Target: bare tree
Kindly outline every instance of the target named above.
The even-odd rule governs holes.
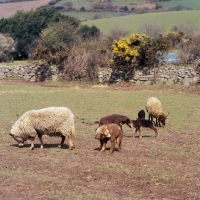
[[[181,30],[185,32],[186,33],[188,37],[193,37],[199,34],[199,30],[198,29],[192,22],[188,21],[182,21],[173,26],[171,30],[175,31],[175,29],[177,30]]]
[[[123,29],[117,28],[113,29],[109,32],[110,33],[105,36],[108,44],[113,44],[111,43],[115,40],[118,40],[122,37],[124,37],[128,35],[129,33],[129,31]]]
[[[138,33],[143,34],[145,34],[152,37],[156,37],[160,35],[158,34],[163,34],[165,31],[164,27],[158,23],[156,22],[148,22],[144,24],[140,27],[139,26]]]
[[[12,55],[15,50],[16,42],[12,39],[14,38],[7,36],[9,35],[4,34],[0,34],[0,60],[1,62],[5,62],[12,61],[13,59]]]

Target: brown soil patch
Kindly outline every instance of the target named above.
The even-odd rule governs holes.
[[[5,18],[9,17],[14,14],[15,14],[16,11],[28,11],[32,9],[34,9],[34,10],[42,6],[46,5],[51,1],[49,0],[37,0],[35,1],[27,1],[12,3],[4,3],[0,4],[0,18]]]

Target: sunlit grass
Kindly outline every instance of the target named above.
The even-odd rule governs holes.
[[[99,89],[95,87],[82,88],[76,87],[45,87],[37,86],[33,84],[28,86],[24,85],[2,85],[0,87],[0,105],[1,103],[0,117],[2,124],[9,125],[19,118],[26,111],[33,109],[39,109],[52,106],[66,106],[72,110],[78,122],[83,121],[88,124],[93,124],[105,115],[116,113],[126,115],[133,119],[137,118],[137,112],[141,109],[145,109],[147,99],[152,96],[156,96],[163,104],[163,110],[166,114],[169,113],[166,126],[166,130],[181,131],[189,131],[191,132],[198,131],[200,127],[199,119],[200,115],[200,96],[195,94],[189,93],[185,94],[185,92],[173,91],[173,88],[160,88],[160,90],[147,90],[151,86],[146,86],[146,89],[139,91],[131,91],[115,90]],[[2,131],[8,131],[9,127],[5,126]],[[80,131],[79,127],[76,128]]]

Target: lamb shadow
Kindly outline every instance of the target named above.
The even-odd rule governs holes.
[[[134,135],[123,135],[123,137],[129,137],[127,138],[131,137],[134,137]]]
[[[95,151],[100,151],[101,150],[100,147],[98,148],[94,148]],[[109,151],[110,149],[110,147],[106,147],[106,150],[104,151]],[[119,151],[117,147],[116,148],[115,146],[114,151]]]
[[[146,138],[150,138],[154,136],[146,135],[142,135],[142,137]],[[135,136],[135,138],[139,138],[139,136]]]

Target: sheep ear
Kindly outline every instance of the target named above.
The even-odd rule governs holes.
[[[110,132],[107,136],[106,134],[106,138],[110,138],[111,137]]]
[[[105,133],[106,137],[106,138],[110,138],[111,137],[110,133],[108,129],[106,129],[106,135]]]
[[[107,129],[107,125],[106,128],[104,135],[107,137],[105,138],[110,138],[111,136],[109,130]]]
[[[14,135],[10,133],[8,134],[13,137]]]

